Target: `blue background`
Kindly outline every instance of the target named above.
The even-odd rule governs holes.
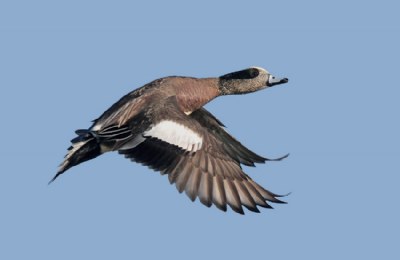
[[[121,1],[1,1],[0,6],[0,111],[1,118],[0,209],[0,259],[6,259],[269,259],[399,259],[399,186],[400,182],[399,91],[400,30],[399,5],[394,1],[304,1],[297,1]],[[244,170],[258,182],[275,193],[293,192],[286,199],[288,205],[276,205],[274,210],[263,209],[261,214],[248,213],[244,216],[202,206],[198,201],[193,203],[169,184],[166,177],[111,153],[71,169],[54,183],[47,185],[64,156],[75,129],[84,128],[122,95],[156,78],[171,75],[203,77],[217,76],[254,65],[264,67],[277,76],[286,76],[291,80],[288,84],[247,95],[222,97],[207,105],[208,109],[226,124],[231,134],[257,153],[269,157],[276,157],[291,152],[288,159]]]

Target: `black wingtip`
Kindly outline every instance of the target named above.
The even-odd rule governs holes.
[[[278,195],[278,197],[285,197],[291,195],[292,192],[289,192],[289,193],[282,195]]]
[[[256,207],[258,206],[254,206],[254,207],[243,205],[250,211],[256,213],[260,213],[260,210]]]
[[[245,213],[242,207],[238,208],[232,208],[233,211],[240,214],[241,215],[245,215]]]
[[[267,162],[268,161],[280,161],[286,158],[291,154],[289,153],[281,157],[272,159],[265,158]]]
[[[275,194],[274,193],[275,200],[273,201],[274,203],[283,204],[287,204],[287,202],[285,201],[283,201],[279,199],[276,198],[278,197],[280,198],[288,196],[292,193],[290,191],[289,193],[281,195]]]

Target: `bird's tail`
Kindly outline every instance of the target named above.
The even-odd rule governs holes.
[[[76,133],[78,136],[71,140],[72,145],[68,148],[68,152],[63,161],[60,165],[57,174],[50,180],[49,184],[54,181],[57,177],[66,171],[70,168],[83,162],[95,158],[101,154],[101,150],[99,145],[95,137],[87,130],[77,130]]]

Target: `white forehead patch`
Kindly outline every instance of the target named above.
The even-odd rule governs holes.
[[[190,152],[194,152],[202,148],[202,138],[199,134],[185,126],[176,122],[169,120],[164,120],[151,127],[151,128],[143,133],[143,137],[152,137],[157,138],[163,141],[168,143],[179,147],[185,150]]]

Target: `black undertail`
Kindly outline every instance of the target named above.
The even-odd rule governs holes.
[[[86,161],[93,159],[101,154],[101,150],[96,138],[92,135],[90,131],[86,130],[77,130],[76,133],[78,136],[71,140],[72,145],[68,148],[68,152],[56,175],[51,179],[49,183],[53,182],[57,177],[66,171],[70,168],[79,164]]]

